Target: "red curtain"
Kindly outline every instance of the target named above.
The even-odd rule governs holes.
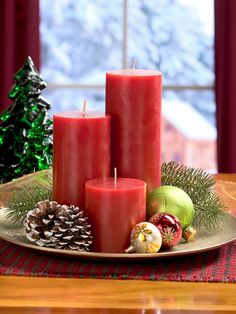
[[[216,115],[217,119],[218,141],[217,145],[218,153],[218,172],[236,172],[236,0],[215,0],[215,66],[216,80],[215,84],[216,92]]]
[[[10,102],[7,95],[14,82],[13,77],[14,73],[22,66],[27,56],[31,56],[37,68],[39,69],[40,61],[40,52],[39,29],[39,0],[0,0],[0,41],[1,45],[0,52],[0,112],[4,109],[9,106]]]

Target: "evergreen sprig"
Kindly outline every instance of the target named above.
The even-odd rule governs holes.
[[[15,226],[20,227],[22,226],[28,211],[34,208],[36,203],[42,200],[52,200],[52,187],[51,183],[46,183],[42,184],[29,184],[25,185],[22,189],[18,189],[14,190],[11,201],[8,204],[8,206],[5,210],[7,214],[7,217]]]
[[[163,163],[161,171],[162,173],[162,185],[171,185],[180,188],[186,192],[190,197],[193,203],[195,210],[195,214],[193,223],[195,227],[199,229],[203,226],[208,230],[217,227],[221,221],[225,216],[225,211],[226,207],[220,197],[214,192],[213,187],[215,183],[215,178],[204,170],[185,166],[174,161],[167,163]]]
[[[161,168],[162,176],[162,185],[170,185],[178,187],[185,191],[191,197],[195,210],[195,214],[193,223],[195,227],[199,229],[203,226],[207,229],[216,228],[225,217],[225,211],[226,207],[220,197],[214,192],[213,187],[215,183],[215,180],[213,176],[203,170],[185,166],[173,161],[168,163],[163,163]],[[14,190],[12,200],[8,203],[7,216],[14,225],[21,227],[28,211],[34,208],[36,203],[41,200],[52,199],[52,184],[50,179],[49,182],[42,182],[39,184],[27,184],[21,189]]]
[[[196,199],[195,198],[194,207],[195,208],[194,225],[198,228],[199,228],[203,225],[206,229],[212,229],[218,227],[221,221],[224,219],[225,215],[225,206],[223,202],[220,197],[213,192],[211,191],[206,191],[205,195],[201,195],[203,196]]]

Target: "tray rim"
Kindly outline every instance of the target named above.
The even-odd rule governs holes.
[[[189,255],[200,253],[212,250],[219,248],[236,240],[236,233],[231,239],[223,241],[214,245],[203,247],[182,251],[163,251],[156,253],[129,253],[131,254],[123,253],[111,253],[89,252],[82,252],[70,250],[57,249],[37,246],[36,244],[18,241],[16,239],[6,235],[3,235],[0,231],[0,239],[20,247],[35,251],[39,253],[43,253],[46,255],[50,255],[59,256],[67,258],[75,258],[83,260],[99,260],[113,261],[117,260],[124,261],[140,261],[138,260],[146,261],[179,256],[179,257]],[[235,224],[236,222],[236,217],[227,213],[228,219],[235,220]]]

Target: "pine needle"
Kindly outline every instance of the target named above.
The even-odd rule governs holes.
[[[185,191],[188,194],[192,201],[195,209],[195,214],[193,223],[195,227],[199,229],[203,226],[209,230],[218,226],[221,221],[225,216],[225,211],[226,207],[220,197],[213,191],[213,187],[215,183],[215,178],[204,170],[185,166],[174,161],[171,162],[162,164],[162,185],[170,185],[178,187]]]
[[[22,189],[14,191],[11,201],[8,204],[8,208],[4,209],[7,213],[7,217],[12,223],[14,225],[18,227],[22,226],[28,211],[35,208],[35,204],[39,201],[49,199],[47,200],[52,200],[52,187],[51,183],[48,183],[40,185],[36,184],[24,186]]]
[[[189,189],[189,191],[193,191],[196,193],[197,190],[202,190],[207,189],[215,185],[215,179],[208,173],[203,170],[185,166],[176,162],[172,161],[172,162],[162,164],[162,185],[173,185],[177,186],[179,184],[184,184],[185,187]]]
[[[196,226],[199,230],[202,225],[207,229],[213,229],[219,226],[220,222],[225,218],[225,209],[226,209],[224,204],[220,197],[211,191],[206,191],[205,196],[196,200],[194,205],[195,211],[194,222],[194,226]]]

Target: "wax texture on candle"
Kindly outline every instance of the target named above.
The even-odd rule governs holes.
[[[120,253],[129,246],[130,238],[130,233],[133,227],[138,223],[146,219],[146,184],[144,181],[130,178],[117,178],[116,184],[113,178],[108,178],[106,179],[96,179],[90,180],[85,183],[86,203],[85,213],[89,218],[93,238],[92,251],[99,252],[116,253]]]
[[[162,74],[158,71],[129,69],[125,70],[113,71],[106,73],[106,112],[111,114],[112,124],[111,151],[111,167],[116,166],[119,170],[119,175],[123,177],[129,177],[141,179],[147,182],[147,190],[148,192],[161,185],[161,162],[160,164],[161,151],[160,147],[161,141],[161,109],[162,87]]]
[[[98,177],[110,177],[110,116],[103,113],[95,112],[73,112],[55,114],[53,118],[54,122],[53,139],[53,197],[58,203],[62,204],[79,206],[82,209],[84,209],[84,185],[87,180]]]

